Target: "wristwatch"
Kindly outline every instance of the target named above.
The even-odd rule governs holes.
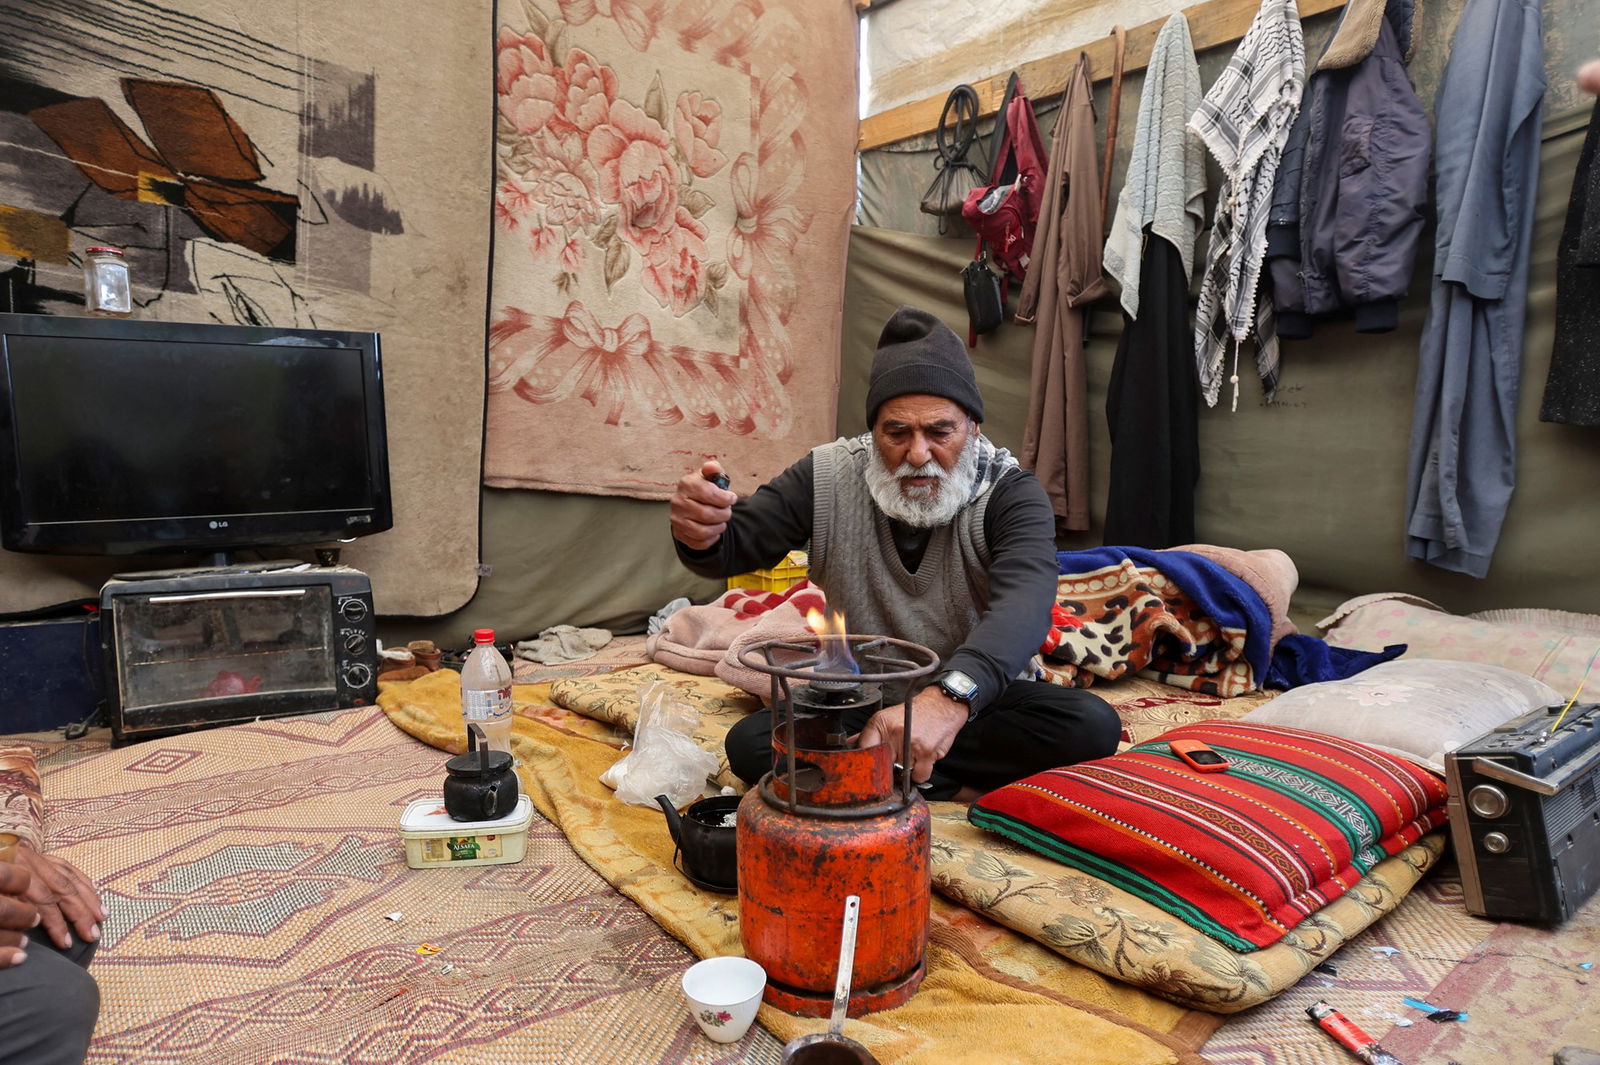
[[[949,670],[940,674],[936,679],[937,686],[951,699],[968,705],[968,719],[969,723],[976,715],[976,711],[971,705],[972,699],[978,694],[979,686],[973,678],[957,670]]]

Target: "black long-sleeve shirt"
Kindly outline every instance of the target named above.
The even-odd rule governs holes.
[[[940,668],[958,670],[974,678],[980,690],[969,705],[979,714],[1024,668],[1048,632],[1057,578],[1053,511],[1042,487],[1030,472],[1016,469],[996,482],[985,514],[984,531],[991,558],[988,606],[964,642]],[[690,570],[704,577],[721,578],[775,565],[791,550],[806,546],[811,536],[814,498],[813,461],[810,453],[736,504],[726,532],[713,547],[699,552],[677,543],[678,556]],[[909,572],[917,569],[931,533],[889,520],[899,557]],[[915,634],[885,633],[894,638],[915,639]]]

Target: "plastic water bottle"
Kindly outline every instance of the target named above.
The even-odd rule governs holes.
[[[510,736],[512,713],[512,671],[505,658],[495,646],[495,631],[484,627],[473,632],[474,647],[464,660],[460,681],[464,722],[478,723],[482,728],[490,749],[511,754]]]

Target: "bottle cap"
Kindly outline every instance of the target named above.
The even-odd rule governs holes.
[[[86,249],[86,254],[103,253],[107,253],[120,256],[124,255],[123,249],[111,246],[91,246]]]
[[[492,628],[481,628],[474,631],[473,638],[475,644],[494,644],[495,632]]]

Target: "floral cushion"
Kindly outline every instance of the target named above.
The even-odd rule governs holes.
[[[1406,659],[1381,663],[1349,678],[1300,686],[1250,711],[1243,719],[1258,723],[1284,725],[1344,737],[1409,759],[1443,775],[1445,755],[1507,721],[1560,700],[1550,686],[1524,674],[1487,664],[1444,660]]]
[[[1366,745],[1303,730],[1241,722],[1216,721],[1181,727],[1117,755],[1033,775],[989,794],[970,807],[971,822],[1134,894],[1238,951],[1269,946],[1366,875],[1375,866],[1444,822],[1446,792],[1439,777]],[[1227,772],[1199,774],[1169,752],[1168,740],[1199,739],[1230,760]]]

